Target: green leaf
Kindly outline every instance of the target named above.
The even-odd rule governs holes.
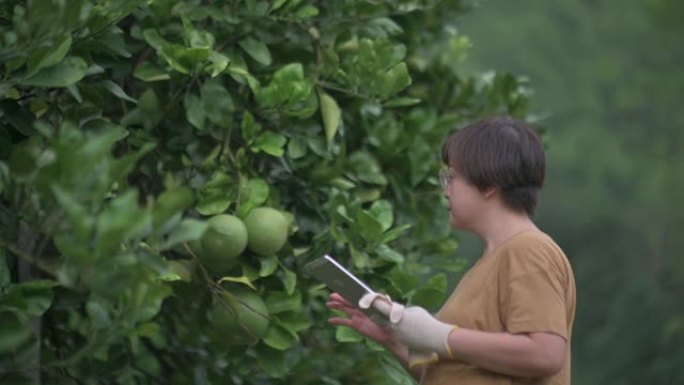
[[[281,291],[273,291],[275,292],[270,292],[266,299],[266,303],[270,314],[276,314],[289,311],[296,312],[300,312],[302,305],[302,297],[300,292],[296,291],[291,294]]]
[[[233,200],[232,198],[221,194],[216,194],[218,195],[214,195],[201,198],[198,203],[196,209],[199,213],[206,216],[210,216],[220,214],[225,212],[228,207],[229,207]]]
[[[374,184],[383,185],[387,185],[387,180],[382,171],[380,165],[373,155],[366,151],[360,150],[349,156],[348,161],[348,169],[361,181]]]
[[[428,176],[431,169],[431,165],[434,161],[433,159],[434,153],[433,149],[427,144],[425,140],[419,138],[415,140],[408,152],[408,157],[410,166],[409,173],[412,187],[417,185]]]
[[[133,295],[132,309],[132,313],[127,314],[135,323],[148,321],[158,314],[164,299],[173,293],[172,289],[164,283],[159,281],[154,283],[140,282]]]
[[[394,385],[411,385],[415,384],[415,380],[411,376],[407,374],[405,368],[400,365],[397,360],[393,359],[386,354],[382,355],[381,362],[381,367],[387,378],[390,383]]]
[[[235,277],[230,277],[228,276],[220,278],[218,282],[220,284],[224,282],[231,282],[240,283],[245,285],[256,291],[257,289],[253,284],[251,280],[245,275],[241,276]]]
[[[386,73],[381,86],[381,95],[388,97],[401,91],[412,83],[407,66],[404,62],[398,64]]]
[[[256,346],[256,357],[258,362],[262,369],[272,377],[277,378],[283,378],[287,372],[285,362],[286,353],[283,351],[271,348],[263,343]]]
[[[245,185],[243,190],[241,194],[247,198],[251,202],[257,206],[261,205],[268,199],[269,193],[269,187],[267,183],[262,179],[257,178],[253,179],[250,179]]]
[[[245,111],[241,125],[241,132],[242,136],[245,141],[249,141],[253,139],[261,130],[261,125],[255,121],[254,117],[249,111]]]
[[[359,250],[350,244],[349,247],[350,252],[353,265],[358,269],[362,269],[366,268],[370,266],[370,258],[367,253]]]
[[[258,179],[250,179],[247,183],[243,183],[240,195],[244,200],[241,201],[237,212],[238,217],[244,218],[252,209],[261,205],[268,199],[269,193],[269,188],[267,183],[264,180],[256,178]]]
[[[125,193],[111,200],[97,218],[97,239],[96,254],[100,257],[107,256],[114,252],[124,242],[134,237],[142,237],[142,233],[151,225],[151,216],[148,210],[143,209],[138,206],[138,195],[137,191],[133,190]]]
[[[21,322],[15,314],[11,312],[5,311],[0,313],[0,354],[4,354],[11,353],[30,338],[32,333],[28,326]]]
[[[153,338],[158,336],[162,334],[162,331],[159,323],[153,322],[148,322],[140,324],[136,328],[136,334],[140,337],[144,337]]]
[[[83,59],[76,57],[70,57],[65,59],[58,64],[51,67],[44,68],[34,75],[19,82],[23,85],[41,87],[66,87],[80,81],[86,75],[86,71],[88,67],[87,63]]]
[[[187,93],[184,99],[184,103],[186,114],[187,119],[192,125],[200,130],[204,129],[206,114],[204,106],[200,98],[193,94]]]
[[[70,223],[72,229],[82,242],[86,240],[91,236],[95,222],[95,218],[89,214],[85,208],[70,194],[59,186],[53,185],[52,188],[53,195],[63,210],[67,213]]]
[[[331,185],[339,189],[344,190],[349,190],[357,186],[354,183],[350,181],[345,178],[334,178],[330,181]]]
[[[372,217],[380,224],[383,231],[388,230],[392,225],[394,219],[393,216],[393,212],[391,204],[385,200],[378,200],[373,203],[368,213]]]
[[[237,183],[228,175],[223,172],[217,172],[212,175],[212,179],[198,191],[199,199],[196,209],[200,214],[209,216],[219,214],[224,212],[236,198],[237,192]]]
[[[378,256],[382,259],[386,261],[394,263],[399,265],[403,264],[404,260],[403,256],[384,244],[382,244],[377,247],[375,251]]]
[[[310,328],[312,324],[312,320],[310,316],[303,312],[285,312],[283,313],[279,313],[277,317],[280,324],[291,332],[295,334],[301,331],[306,330]]]
[[[355,194],[359,202],[362,203],[371,202],[380,199],[382,193],[380,189],[376,188],[360,188],[355,191]]]
[[[303,67],[301,63],[291,63],[282,67],[275,72],[271,81],[268,86],[260,89],[255,94],[257,102],[262,108],[266,108],[285,107],[289,114],[304,118],[316,112],[318,102],[313,92],[313,80],[305,77]]]
[[[154,89],[150,87],[143,92],[139,97],[138,106],[140,110],[146,113],[158,113],[160,110],[160,104],[159,99]]]
[[[5,68],[8,73],[16,70],[20,68],[25,64],[27,58],[19,56],[21,57],[16,57],[5,62]]]
[[[270,155],[278,157],[282,157],[284,153],[284,147],[287,141],[286,137],[281,134],[270,131],[265,131],[257,137],[251,147],[252,151],[258,152],[259,149]]]
[[[267,46],[262,41],[257,40],[250,36],[242,40],[238,43],[241,48],[251,57],[258,62],[264,65],[270,65],[272,62],[271,54]]]
[[[40,317],[51,306],[53,299],[53,288],[57,283],[49,280],[35,280],[33,281],[10,285],[6,293],[0,299],[0,308],[9,309],[31,316]]]
[[[127,176],[139,160],[146,154],[156,148],[156,143],[149,142],[142,145],[137,151],[127,154],[112,162],[110,172],[111,180],[118,181]]]
[[[264,343],[272,348],[283,351],[287,350],[299,341],[299,339],[297,335],[291,332],[277,323],[272,322],[269,327],[263,339]]]
[[[167,239],[160,248],[162,250],[167,250],[181,243],[200,239],[208,227],[208,223],[193,219],[184,219],[175,229],[170,232]]]
[[[272,2],[272,3],[269,10],[271,12],[275,11],[279,9],[289,1],[290,0],[276,0]]]
[[[108,307],[112,305],[105,302],[105,300],[93,294],[91,294],[86,303],[85,308],[86,312],[90,319],[90,324],[96,329],[103,329],[107,327],[111,324],[111,318],[109,314]]]
[[[171,76],[167,72],[148,61],[142,63],[135,69],[134,76],[139,79],[146,82],[151,82],[167,80],[171,79]]]
[[[422,287],[415,291],[411,299],[411,303],[430,309],[434,309],[438,307],[442,304],[446,297],[447,281],[446,275],[444,273],[440,273],[430,278]]]
[[[375,34],[385,38],[392,36],[399,35],[404,32],[401,26],[389,17],[380,17],[372,20],[369,24],[367,28],[376,31]]]
[[[285,290],[288,295],[292,295],[293,294],[296,287],[297,281],[297,275],[293,272],[283,267],[284,275],[282,279],[285,289]]]
[[[381,243],[387,243],[391,242],[399,237],[404,232],[412,226],[408,224],[407,224],[395,228],[390,230],[383,234],[379,241]]]
[[[358,211],[357,219],[357,223],[356,227],[360,235],[365,239],[369,241],[373,241],[378,240],[380,236],[383,232],[383,228],[381,223],[375,218],[370,214],[364,210]]]
[[[277,270],[278,264],[278,258],[274,255],[268,256],[259,258],[260,265],[259,276],[262,277],[266,277],[271,275]]]
[[[289,139],[287,149],[289,157],[293,159],[299,159],[305,156],[307,152],[307,145],[305,141],[299,137],[293,137]]]
[[[193,68],[197,65],[202,63],[208,59],[212,51],[206,47],[196,47],[186,48],[173,46],[175,48],[171,51],[178,63],[179,63],[185,68]]]
[[[82,103],[82,97],[78,88],[75,83],[66,87],[68,91],[72,96],[79,104]]]
[[[365,345],[372,351],[379,352],[386,352],[386,350],[384,346],[379,343],[368,338],[364,338]]]
[[[226,88],[221,83],[218,79],[208,79],[202,86],[200,90],[202,100],[206,113],[208,119],[215,124],[221,127],[230,127],[233,119],[232,116],[235,108],[230,94]]]
[[[191,189],[182,186],[177,188],[163,192],[157,199],[154,204],[153,211],[153,225],[155,228],[161,228],[164,223],[176,214],[183,214],[184,211],[191,207],[194,201],[194,195]]]
[[[164,58],[167,63],[175,70],[180,73],[188,75],[193,68],[204,61],[209,57],[211,50],[208,48],[187,48],[179,45],[171,44],[166,44],[162,49],[157,51],[160,56]]]
[[[56,65],[63,60],[71,47],[72,41],[71,35],[69,34],[58,40],[55,40],[53,45],[48,48],[43,48],[35,51],[27,60],[27,73],[32,74],[36,73],[40,69]]]
[[[94,159],[108,155],[114,143],[124,138],[127,134],[126,130],[125,130],[119,126],[111,125],[107,131],[103,133],[89,138],[81,148],[81,152],[85,155]]]
[[[314,17],[319,15],[319,9],[316,7],[312,5],[305,5],[297,10],[296,14],[298,18],[305,19]]]
[[[92,42],[98,45],[97,50],[101,50],[111,55],[117,55],[126,58],[130,58],[132,55],[127,49],[122,28],[112,25],[106,33],[104,33]]]
[[[391,99],[383,103],[383,107],[390,108],[404,107],[411,106],[415,105],[421,102],[421,99],[408,97],[400,97],[398,98]]]
[[[341,111],[335,99],[326,93],[320,90],[319,95],[321,112],[324,125],[328,148],[331,148],[333,139],[339,128],[341,121]]]
[[[225,55],[216,51],[212,51],[207,59],[212,63],[207,69],[210,73],[210,77],[215,77],[227,69],[230,63],[230,59]]]
[[[353,329],[349,327],[343,326],[339,326],[336,330],[335,337],[337,341],[345,343],[355,343],[362,342],[364,338],[360,333]]]
[[[186,44],[190,45],[190,47],[206,47],[210,48],[214,46],[215,42],[215,38],[210,32],[204,31],[200,31],[195,28],[192,23],[186,16],[181,17],[183,27]]]
[[[389,280],[391,284],[403,297],[415,289],[419,282],[419,278],[414,274],[409,273],[403,269],[396,267],[391,270],[385,277]]]
[[[120,86],[113,82],[109,80],[105,80],[102,84],[103,84],[105,88],[111,92],[113,94],[121,99],[131,102],[135,104],[138,102],[134,99],[127,95]]]

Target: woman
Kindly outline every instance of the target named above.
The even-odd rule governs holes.
[[[349,317],[329,319],[333,325],[349,326],[386,347],[423,385],[460,384],[539,384],[570,385],[570,340],[575,311],[575,285],[571,266],[559,246],[547,235],[537,228],[532,219],[545,176],[545,154],[539,137],[526,123],[509,117],[493,117],[474,123],[460,130],[448,138],[442,149],[443,162],[448,166],[440,175],[445,196],[449,202],[450,226],[476,234],[484,243],[484,253],[463,277],[450,297],[434,317],[420,307],[404,307],[383,295],[365,296],[357,306],[352,306],[334,292],[330,297],[328,308],[342,310]],[[387,315],[390,320],[387,326],[378,325],[357,309],[373,306]]]

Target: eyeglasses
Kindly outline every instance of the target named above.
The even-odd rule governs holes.
[[[446,189],[451,182],[453,178],[448,168],[441,168],[439,172],[439,177],[441,185],[443,189]]]

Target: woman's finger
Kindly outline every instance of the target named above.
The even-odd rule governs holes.
[[[342,297],[342,296],[335,292],[333,292],[329,297],[331,301],[335,301],[343,303],[348,306],[352,306],[349,302]]]
[[[333,325],[338,326],[343,326],[354,327],[355,323],[349,318],[346,318],[335,317],[328,319],[328,322]]]
[[[338,310],[343,312],[349,316],[351,316],[354,314],[356,314],[356,310],[346,305],[335,302],[329,302],[328,301],[327,306],[329,309]]]
[[[338,296],[332,296],[331,294],[331,296],[325,305],[339,307],[344,307],[350,309],[354,309],[354,307],[349,304],[349,303]]]

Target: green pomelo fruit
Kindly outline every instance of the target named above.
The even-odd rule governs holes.
[[[236,259],[245,249],[247,245],[248,233],[244,223],[238,218],[234,216],[225,214],[221,214],[213,217],[208,220],[209,227],[205,232],[201,239],[201,246],[197,255],[202,263],[215,273],[219,274],[224,273],[236,264]],[[190,244],[191,249],[195,247],[195,244]]]
[[[283,247],[287,241],[289,223],[286,217],[282,213],[275,209],[267,207],[261,207],[251,210],[245,219],[245,224],[248,234],[248,245],[249,249],[257,254],[264,256],[273,255]]]
[[[200,240],[193,240],[188,242],[187,241],[187,245],[190,250],[193,254],[199,258],[200,258],[200,256],[203,252],[202,245]],[[189,254],[188,254],[184,246],[185,245],[181,246],[181,252],[184,254],[191,255]]]
[[[222,343],[229,345],[242,345],[254,343],[265,336],[269,325],[269,321],[268,310],[264,301],[256,292],[249,290],[237,289],[230,291],[230,294],[226,293],[221,294],[222,298],[218,298],[214,303],[212,309],[212,323],[214,338]]]

